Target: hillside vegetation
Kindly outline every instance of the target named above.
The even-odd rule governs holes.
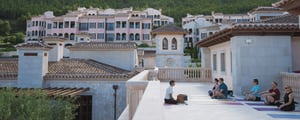
[[[145,8],[150,7],[158,9],[162,9],[163,14],[174,17],[177,24],[180,23],[181,18],[187,14],[185,13],[196,14],[210,14],[211,11],[227,13],[245,13],[250,10],[258,6],[269,6],[273,3],[280,0],[0,0],[0,19],[5,20],[9,20],[12,25],[12,31],[24,31],[26,26],[25,25],[25,20],[29,18],[33,15],[38,15],[44,12],[49,10],[54,11],[55,15],[61,15],[70,10],[75,10],[79,6],[83,7],[87,7],[110,8],[115,8],[134,7],[134,9],[141,9]]]

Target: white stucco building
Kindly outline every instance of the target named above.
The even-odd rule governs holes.
[[[151,37],[150,33],[153,27],[158,27],[167,24],[173,24],[175,20],[171,17],[163,15],[161,10],[157,10],[152,8],[148,8],[144,10],[138,11],[131,8],[115,9],[107,8],[109,9],[89,8],[78,8],[77,10],[68,12],[64,15],[60,16],[54,16],[52,11],[48,11],[41,15],[32,17],[31,19],[27,21],[26,34],[26,40],[33,41],[39,40],[43,37],[55,36],[62,37],[67,39],[66,43],[73,44],[77,42],[78,36],[82,33],[86,33],[90,35],[90,41],[99,42],[129,42],[127,41],[135,42],[138,44],[144,43],[152,45]]]
[[[114,120],[114,91],[113,86],[117,84],[118,88],[116,91],[116,102],[117,108],[116,112],[117,118],[126,107],[126,82],[137,73],[135,70],[137,60],[136,43],[79,43],[69,48],[71,54],[70,58],[63,58],[62,54],[64,45],[63,42],[67,40],[65,39],[54,37],[43,38],[44,42],[30,41],[16,45],[18,52],[19,59],[7,58],[0,58],[0,87],[34,88],[43,88],[46,90],[52,90],[51,94],[71,96],[78,96],[80,106],[78,115],[76,119],[83,120]]]
[[[251,88],[253,79],[258,78],[263,90],[266,90],[270,88],[270,83],[274,81],[278,82],[281,88],[280,72],[286,72],[290,70],[299,70],[300,68],[299,59],[300,61],[300,55],[298,51],[299,47],[299,39],[298,35],[300,31],[298,27],[298,17],[290,15],[284,15],[282,16],[274,17],[255,23],[248,23],[236,24],[231,27],[220,31],[197,43],[197,45],[203,49],[202,57],[203,57],[202,63],[203,67],[211,68],[213,73],[213,77],[220,78],[220,77],[224,78],[229,88],[233,90],[236,95],[242,95],[242,92]]]
[[[156,66],[159,67],[184,67],[185,56],[184,55],[184,35],[188,32],[183,29],[174,25],[170,24],[171,25],[166,25],[156,29],[152,31],[152,35],[154,38],[156,42]]]

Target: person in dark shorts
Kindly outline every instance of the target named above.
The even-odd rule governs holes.
[[[212,97],[216,92],[217,91],[219,90],[219,83],[218,85],[219,80],[216,78],[214,79],[215,83],[211,91],[210,89],[208,92],[209,96],[211,96]]]
[[[285,111],[294,111],[295,109],[294,95],[291,93],[293,92],[291,86],[288,86],[286,87],[285,88],[284,103],[279,103],[278,106],[280,110]]]
[[[246,100],[253,101],[261,101],[261,96],[260,98],[259,92],[261,88],[259,85],[259,83],[258,79],[254,79],[253,82],[254,85],[253,86],[250,91],[244,93],[244,94],[246,98]]]
[[[174,99],[173,94],[173,88],[175,85],[175,81],[171,80],[169,83],[170,85],[166,90],[165,99],[164,100],[166,104],[177,104],[177,101]]]
[[[276,105],[276,103],[278,103],[280,99],[280,92],[278,88],[277,87],[278,84],[274,81],[272,83],[272,88],[270,90],[262,92],[261,95],[262,93],[262,98],[263,96],[265,100],[265,104],[272,105]]]
[[[226,84],[225,85],[224,80],[225,79],[221,78],[219,80],[219,90],[215,92],[217,93],[211,97],[217,99],[226,99],[228,94],[228,88]]]

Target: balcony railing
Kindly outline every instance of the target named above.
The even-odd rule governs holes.
[[[290,73],[285,72],[281,73],[281,74],[283,85],[283,86],[287,86],[287,85],[291,86],[295,97],[295,99],[300,100],[300,73]]]
[[[185,81],[193,81],[210,82],[212,80],[212,76],[211,69],[203,68],[159,68],[158,75],[158,79],[161,80],[168,80]]]

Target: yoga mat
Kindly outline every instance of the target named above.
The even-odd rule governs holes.
[[[277,108],[253,108],[256,109],[258,111],[281,111]]]
[[[225,102],[222,104],[233,105],[244,105],[242,103],[230,102]]]
[[[262,103],[245,103],[245,104],[253,106],[268,106],[266,104]]]
[[[300,115],[296,115],[286,114],[267,114],[273,118],[283,118],[296,119],[300,119]]]

